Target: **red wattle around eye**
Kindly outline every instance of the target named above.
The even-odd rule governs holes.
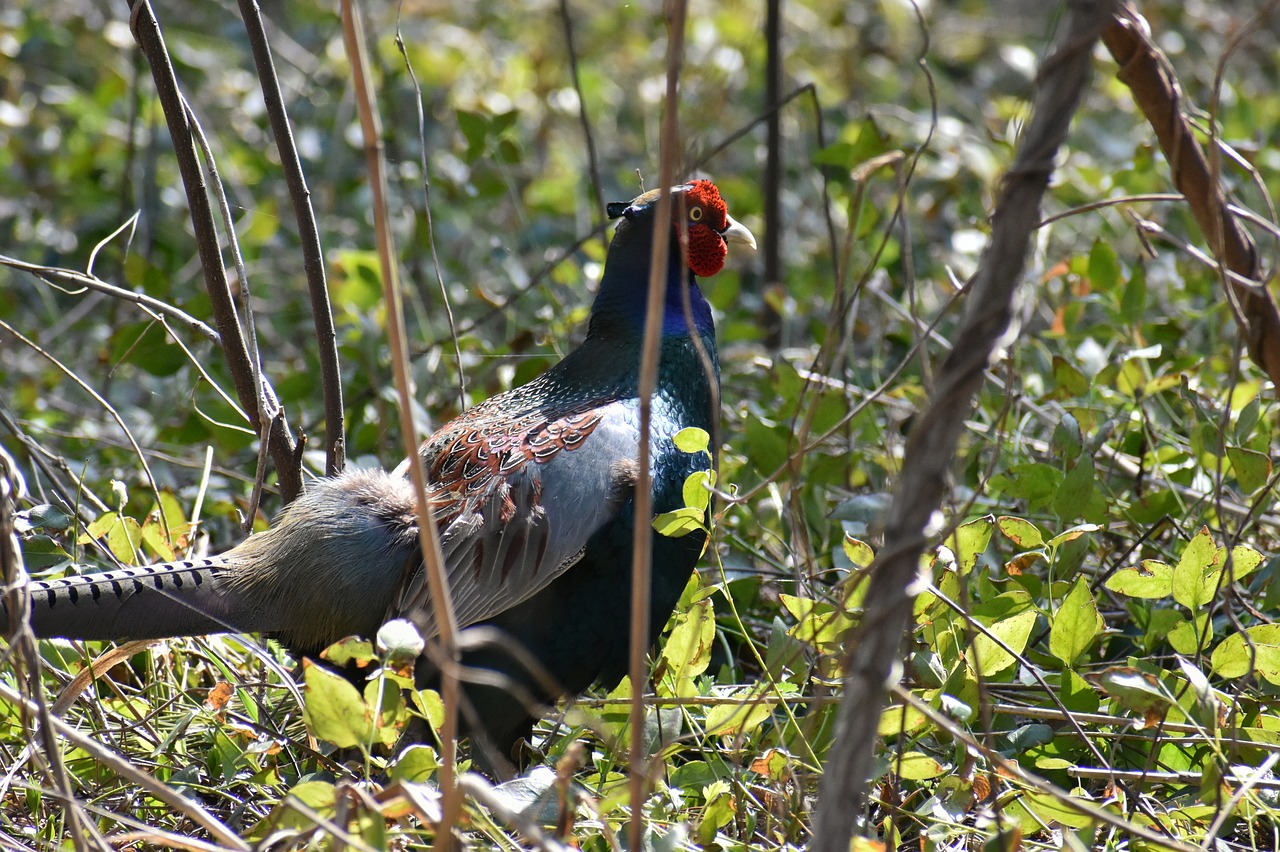
[[[722,237],[710,226],[703,224],[698,224],[688,227],[688,261],[690,270],[698,277],[708,277],[716,274],[722,269],[727,252],[727,247]]]

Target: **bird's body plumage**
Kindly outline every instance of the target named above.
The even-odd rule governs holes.
[[[657,192],[609,209],[622,220],[613,239],[585,341],[551,369],[527,384],[476,405],[431,436],[421,447],[459,625],[493,627],[510,641],[466,652],[463,666],[497,672],[501,677],[466,688],[469,717],[503,751],[528,732],[534,715],[517,696],[524,691],[541,703],[583,690],[594,681],[616,682],[625,672],[630,621],[631,556],[640,431],[638,377]],[[371,636],[388,617],[408,618],[428,637],[436,632],[421,560],[412,489],[403,475],[366,470],[317,481],[272,526],[219,557],[32,584],[32,625],[38,636],[138,639],[234,630],[271,632],[299,653],[313,654],[348,634]],[[755,244],[748,231],[729,218],[714,184],[698,181],[673,189],[674,235],[666,285],[658,381],[651,408],[650,474],[655,514],[683,506],[682,487],[689,474],[714,464],[707,453],[683,453],[672,440],[678,431],[693,426],[715,433],[718,369],[711,312],[694,279],[720,270],[728,239]],[[651,642],[673,609],[706,540],[697,532],[675,539],[654,534]],[[509,644],[522,646],[556,684],[555,690],[515,660]],[[425,663],[418,668],[424,682],[433,676]]]

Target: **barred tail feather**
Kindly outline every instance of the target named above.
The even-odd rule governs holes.
[[[273,629],[279,625],[258,624],[259,618],[241,608],[238,612],[231,607],[233,597],[226,594],[221,581],[229,566],[221,556],[89,574],[71,578],[31,582],[31,625],[36,636],[81,639],[154,639],[224,632],[248,632]]]

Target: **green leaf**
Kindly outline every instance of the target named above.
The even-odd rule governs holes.
[[[785,608],[797,619],[798,623],[787,631],[789,635],[820,650],[838,647],[843,634],[854,625],[849,616],[828,604],[786,594],[780,594],[779,598]]]
[[[383,294],[380,262],[376,252],[361,250],[348,249],[337,252],[333,276],[330,280],[335,306],[362,311],[368,310],[381,303]]]
[[[750,687],[732,690],[724,703],[714,705],[707,713],[704,723],[707,735],[734,736],[744,731],[752,731],[766,722],[772,715],[774,708],[782,697],[788,697],[799,693],[796,684],[780,683],[773,685],[761,683]]]
[[[1145,267],[1140,264],[1135,263],[1128,279],[1125,283],[1120,300],[1120,307],[1122,319],[1130,326],[1137,326],[1144,321],[1147,296],[1147,290],[1145,272]]]
[[[980,632],[975,635],[973,642],[973,667],[985,676],[991,676],[1001,673],[1016,663],[1017,659],[1013,654],[1021,654],[1025,649],[1031,632],[1039,616],[1034,609],[1028,607],[1022,611],[987,625],[987,629],[1012,650],[1012,654],[992,639]]]
[[[972,570],[988,546],[995,520],[991,514],[962,524],[955,531],[952,536],[947,539],[946,544],[954,549],[958,567],[966,573]]]
[[[1055,451],[1064,461],[1070,461],[1077,458],[1083,446],[1083,439],[1080,426],[1076,418],[1069,413],[1064,413],[1053,433],[1052,444]]]
[[[1053,616],[1049,640],[1050,653],[1069,666],[1090,649],[1105,626],[1085,577],[1079,576]]]
[[[1080,457],[1075,466],[1067,472],[1054,498],[1054,511],[1061,519],[1066,520],[1084,515],[1089,509],[1089,503],[1094,495],[1095,483],[1095,473],[1093,459],[1086,455]]]
[[[15,517],[15,527],[19,533],[25,533],[32,530],[41,530],[53,532],[61,532],[67,530],[75,519],[74,516],[60,507],[46,503],[34,506],[29,509],[17,513]]]
[[[304,659],[304,690],[305,698],[304,719],[309,729],[317,736],[341,748],[364,747],[371,740],[372,725],[364,700],[354,686],[343,677],[323,667]]]
[[[1052,363],[1053,377],[1058,386],[1064,391],[1068,397],[1082,397],[1088,394],[1090,383],[1087,377],[1069,362],[1060,356],[1054,355]]]
[[[391,768],[390,773],[393,781],[425,782],[430,780],[441,765],[439,758],[434,749],[426,745],[416,744],[410,746],[402,751]]]
[[[122,564],[135,565],[139,562],[138,551],[143,539],[140,525],[135,519],[110,511],[102,514],[92,522],[78,540],[82,544],[92,540],[103,539],[111,552]]]
[[[864,568],[870,565],[874,559],[874,552],[868,544],[846,533],[843,543],[843,551],[849,561],[859,568]]]
[[[703,521],[705,513],[702,509],[691,507],[683,507],[670,512],[660,514],[654,518],[653,527],[660,534],[669,537],[681,537],[697,530],[706,530]]]
[[[1237,582],[1251,574],[1261,566],[1264,560],[1264,556],[1256,550],[1246,545],[1236,545],[1232,550],[1230,556],[1230,575],[1233,582]],[[1217,561],[1226,572],[1228,565],[1228,561],[1225,548],[1220,548],[1217,557]]]
[[[1114,290],[1120,282],[1120,267],[1116,251],[1105,241],[1099,239],[1094,242],[1089,255],[1088,272],[1089,277],[1095,288],[1101,290]]]
[[[412,700],[418,711],[425,717],[432,728],[438,731],[443,727],[445,714],[442,700],[438,692],[433,689],[424,689],[412,693]]]
[[[695,471],[688,476],[683,484],[682,493],[686,508],[695,508],[704,513],[709,508],[711,500],[711,489],[715,484],[715,472],[711,470]]]
[[[1236,422],[1234,434],[1237,441],[1244,443],[1251,437],[1260,419],[1260,399],[1254,398],[1241,409]]]
[[[1129,597],[1149,599],[1162,599],[1171,595],[1173,572],[1173,568],[1165,563],[1149,559],[1143,561],[1137,566],[1126,566],[1116,571],[1104,584],[1107,589]]]
[[[1191,619],[1181,618],[1167,631],[1166,639],[1176,652],[1188,656],[1196,655],[1207,648],[1213,636],[1209,621],[1209,613],[1206,609],[1195,613]]]
[[[467,142],[469,151],[473,156],[483,147],[490,128],[490,123],[486,117],[480,113],[464,110],[458,110],[456,114],[458,126]]]
[[[947,771],[945,767],[932,757],[921,752],[915,751],[907,751],[894,758],[891,763],[891,769],[901,778],[907,780],[926,780],[939,777]]]
[[[709,452],[710,436],[706,430],[696,427],[687,427],[677,432],[673,437],[673,441],[676,447],[682,451],[688,453]]]
[[[1251,674],[1262,678],[1272,684],[1280,684],[1280,624],[1264,624],[1249,628],[1242,633],[1232,633],[1214,649],[1211,659],[1212,671],[1221,677],[1235,679]]]
[[[165,534],[163,526],[155,519],[149,518],[141,527],[140,531],[141,541],[151,552],[166,562],[174,561],[176,556]]]
[[[695,677],[704,672],[709,664],[715,636],[715,613],[708,598],[694,604],[687,610],[677,615],[675,624],[662,650],[661,659],[665,662],[667,674],[676,680]]]
[[[1054,536],[1048,543],[1048,547],[1056,549],[1069,542],[1074,541],[1084,535],[1102,529],[1101,525],[1085,523],[1074,526]]]
[[[354,665],[362,668],[370,665],[375,658],[371,641],[352,637],[347,637],[329,646],[320,653],[322,658],[340,667]]]
[[[1221,566],[1217,562],[1218,550],[1206,525],[1192,539],[1186,548],[1173,572],[1171,590],[1174,599],[1180,604],[1194,611],[1211,601],[1217,582],[1217,574]]]
[[[1034,549],[1043,545],[1042,535],[1038,527],[1033,523],[1021,518],[1009,516],[1000,516],[996,521],[998,527],[1003,534],[1018,546],[1026,550]]]
[[[1226,454],[1233,472],[1243,489],[1249,493],[1253,493],[1266,485],[1270,479],[1272,468],[1270,457],[1266,454],[1238,447],[1227,447]]]
[[[364,703],[369,715],[376,741],[386,746],[394,745],[399,738],[400,730],[400,712],[404,706],[400,687],[396,680],[385,677],[378,677],[366,683],[363,692]]]
[[[757,417],[751,417],[746,420],[745,431],[747,455],[755,469],[765,475],[770,475],[787,461],[787,430],[781,426],[770,426]]]
[[[736,813],[734,798],[726,781],[716,781],[704,788],[702,792],[705,804],[696,832],[699,843],[703,846],[713,846],[719,830],[733,821]]]
[[[1066,804],[1053,795],[1044,793],[1026,793],[1019,795],[1002,809],[1020,823],[1023,830],[1029,834],[1042,830],[1045,825],[1060,824],[1074,829],[1083,830],[1093,825],[1097,820]]]
[[[1007,470],[992,477],[991,486],[997,492],[1012,498],[1027,501],[1027,512],[1037,512],[1048,508],[1064,479],[1063,473],[1048,464],[1038,462],[1014,465]]]
[[[1139,713],[1148,718],[1160,712],[1170,704],[1170,698],[1153,675],[1131,666],[1116,666],[1104,670],[1098,678],[1098,682],[1105,692],[1126,708]]]

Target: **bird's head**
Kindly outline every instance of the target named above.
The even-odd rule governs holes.
[[[709,277],[721,271],[728,250],[727,242],[736,242],[756,249],[756,240],[747,228],[732,218],[718,189],[710,180],[700,179],[672,188],[673,217],[678,237],[685,248],[689,270],[698,277]],[[648,224],[650,233],[661,191],[652,189],[629,202],[610,203],[607,208],[610,219],[623,219],[618,229],[620,236],[637,224]]]
[[[710,180],[695,180],[671,189],[671,223],[673,239],[668,256],[663,319],[663,335],[684,335],[690,331],[686,310],[687,295],[694,328],[705,337],[714,333],[711,309],[700,292],[695,278],[713,276],[723,268],[730,242],[755,247],[755,240],[750,231],[731,217],[717,187]],[[610,218],[620,220],[607,254],[601,287],[592,309],[592,328],[595,332],[633,335],[643,328],[660,191],[652,190],[630,201],[607,205]]]

